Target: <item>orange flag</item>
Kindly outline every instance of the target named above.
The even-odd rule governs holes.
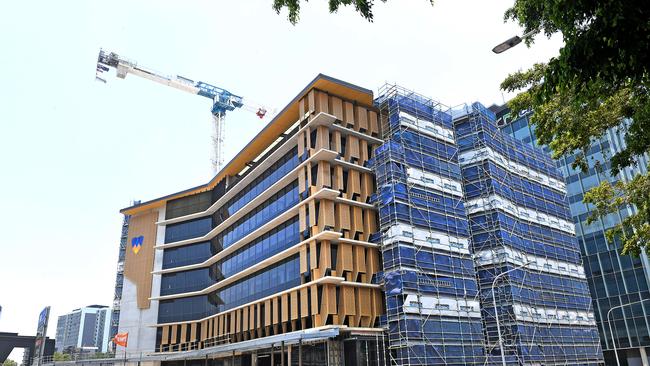
[[[126,333],[117,333],[113,339],[114,344],[127,348],[128,338],[128,332],[124,332]]]

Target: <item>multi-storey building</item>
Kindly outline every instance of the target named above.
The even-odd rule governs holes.
[[[109,307],[100,305],[92,305],[82,308],[76,309],[69,313],[58,317],[56,333],[56,350],[59,352],[67,351],[74,352],[78,352],[82,350],[93,352],[107,352],[108,348],[110,326],[111,310]]]
[[[473,250],[478,277],[488,351],[493,354],[500,354],[499,340],[501,339],[504,357],[508,363],[554,365],[577,364],[597,364],[603,361],[589,292],[566,196],[565,184],[549,155],[503,133],[497,128],[495,114],[478,103],[456,111],[454,120]]]
[[[377,103],[380,109],[384,142],[377,150],[373,163],[378,185],[376,200],[379,211],[386,304],[387,308],[388,348],[393,365],[476,365],[484,363],[484,339],[478,295],[477,281],[469,246],[469,229],[464,205],[461,174],[451,115],[439,103],[392,84],[381,89]]]
[[[612,335],[610,331],[610,323],[613,330],[620,361],[632,365],[649,365],[650,361],[646,349],[650,344],[650,302],[634,303],[641,300],[650,298],[650,266],[647,255],[637,257],[620,255],[620,243],[607,241],[605,231],[618,223],[636,209],[629,206],[589,225],[585,222],[590,214],[590,208],[582,202],[584,193],[606,180],[613,182],[618,180],[629,181],[634,175],[648,172],[648,156],[639,156],[637,165],[623,170],[617,176],[611,177],[608,158],[625,147],[623,137],[614,129],[607,132],[603,138],[594,141],[587,155],[589,167],[587,172],[572,168],[575,156],[563,157],[555,161],[567,185],[567,194],[571,212],[584,262],[587,279],[593,300],[593,306],[600,335],[600,340],[607,364],[615,364]],[[504,106],[490,108],[495,111],[502,131],[530,145],[537,146],[534,126],[529,122],[530,113],[523,113],[517,116],[511,116],[508,109]],[[612,307],[624,305],[623,310],[619,308],[612,311],[608,320],[607,315]],[[547,152],[549,147],[542,146]]]
[[[130,334],[127,352],[147,352],[192,351],[184,356],[204,362],[206,347],[212,355],[229,357],[214,360],[217,364],[284,363],[290,358],[302,364],[372,364],[382,357],[377,346],[382,340],[382,331],[378,323],[384,308],[381,288],[374,280],[381,267],[378,245],[370,241],[370,235],[376,232],[376,212],[368,197],[374,192],[374,176],[366,164],[380,143],[378,118],[370,91],[320,74],[302,91],[239,153],[207,184],[127,208],[122,213],[130,216],[119,329]]]
[[[600,361],[597,337],[589,311],[590,301],[565,201],[561,199],[563,186],[547,157],[496,132],[493,116],[479,106],[459,115],[427,98],[393,85],[385,87],[375,102],[371,91],[320,74],[301,92],[207,184],[125,208],[122,213],[130,216],[126,251],[119,331],[129,333],[127,353],[154,353],[146,359],[172,366],[179,362],[206,365],[461,365],[500,362],[498,334],[504,337],[505,357],[510,364],[594,364]],[[510,146],[501,156],[532,175],[526,178],[492,161],[469,162],[459,158],[483,146]],[[524,213],[513,213],[509,206],[473,206],[496,188]],[[498,318],[491,305],[491,280],[502,273],[504,281],[498,283]],[[521,218],[529,210],[548,220],[548,225]],[[488,170],[478,182],[471,171],[478,165]],[[460,142],[476,137],[476,145],[459,147]],[[516,268],[522,259],[536,263],[521,269]],[[495,329],[497,318],[503,325],[502,332]]]

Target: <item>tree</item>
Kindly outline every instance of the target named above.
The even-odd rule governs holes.
[[[541,33],[549,37],[559,31],[565,43],[559,55],[542,64],[536,64],[531,69],[510,74],[500,85],[506,91],[523,91],[508,104],[515,113],[530,108],[536,111],[531,118],[540,143],[547,144],[552,148],[555,158],[576,153],[577,157],[573,165],[586,171],[590,165],[596,168],[611,167],[611,175],[616,175],[623,169],[638,164],[638,157],[650,152],[650,8],[645,0],[619,0],[603,1],[581,0],[516,0],[513,6],[505,12],[505,21],[512,20],[534,35]],[[638,211],[607,232],[610,241],[616,238],[622,240],[622,254],[639,254],[650,242],[650,229],[648,222],[650,215],[650,204],[647,190],[650,185],[650,177],[644,173],[628,183],[620,182],[615,184],[605,182],[585,195],[584,202],[595,207],[588,223],[633,204]],[[620,151],[600,161],[589,161],[587,153],[592,143],[603,136],[609,130],[613,130],[623,136],[626,145]],[[533,38],[527,38],[526,42],[530,47]]]
[[[642,248],[647,248],[650,243],[650,216],[648,215],[650,203],[650,181],[647,174],[634,177],[629,183],[617,182],[613,184],[603,184],[590,190],[585,197],[585,201],[595,205],[595,209],[589,221],[593,221],[597,216],[603,216],[616,211],[621,207],[634,206],[638,208],[638,213],[625,217],[621,225],[616,226],[607,232],[607,237],[611,242],[615,237],[623,238],[623,253],[639,256]]]
[[[18,364],[17,362],[10,359],[6,359],[3,363],[2,366],[18,366]]]
[[[58,352],[55,352],[53,355],[53,360],[56,361],[68,361],[72,360],[72,358],[71,354]]]
[[[373,17],[372,8],[374,4],[374,0],[328,0],[330,13],[336,13],[341,6],[347,6],[352,5],[355,9],[362,17],[371,22],[373,21]],[[283,8],[287,8],[288,12],[288,20],[294,25],[299,21],[300,5],[301,0],[274,0],[272,6],[278,15]],[[433,0],[429,0],[432,5],[433,5]],[[382,2],[386,2],[388,0],[381,0]],[[306,3],[309,0],[305,0]]]

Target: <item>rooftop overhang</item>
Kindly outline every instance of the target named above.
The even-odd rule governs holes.
[[[241,172],[247,165],[261,153],[292,125],[296,122],[299,116],[298,101],[313,89],[317,89],[355,102],[368,107],[373,106],[373,92],[369,90],[320,73],[286,106],[229,162],[208,183],[148,201],[122,209],[120,212],[127,215],[134,215],[163,206],[167,201],[207,191],[212,189],[227,176],[234,176]]]

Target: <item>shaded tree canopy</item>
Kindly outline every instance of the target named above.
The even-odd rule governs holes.
[[[505,20],[515,21],[528,32],[550,36],[559,32],[565,42],[558,56],[524,71],[518,71],[508,76],[500,86],[506,91],[522,91],[509,104],[514,113],[529,108],[535,110],[530,120],[536,127],[536,133],[540,143],[549,145],[553,150],[555,158],[576,153],[574,166],[587,170],[590,166],[609,165],[612,175],[619,174],[623,169],[637,165],[639,157],[650,152],[650,9],[646,0],[614,0],[610,1],[566,0],[557,1],[531,0],[516,0],[511,8],[506,11]],[[639,194],[648,186],[649,176],[643,173],[630,182],[621,182],[613,185],[608,181],[586,194],[584,202],[596,208],[587,222],[592,223],[598,218],[631,206],[637,211],[607,233],[611,241],[616,236],[623,240],[623,253],[638,254],[648,243],[650,236],[648,195]],[[602,161],[589,162],[587,154],[592,143],[605,135],[609,130],[623,137],[624,142],[615,153]],[[526,42],[530,47],[533,38],[527,38]]]
[[[353,6],[356,12],[357,12],[365,19],[371,22],[373,21],[374,17],[372,10],[374,4],[374,0],[328,0],[329,8],[330,13],[336,13],[341,6]],[[274,0],[272,5],[274,10],[279,14],[284,7],[288,10],[288,20],[295,25],[299,20],[301,0]],[[428,1],[433,5],[433,0]],[[388,0],[381,0],[382,2],[386,2]],[[305,4],[309,0],[304,0]]]

